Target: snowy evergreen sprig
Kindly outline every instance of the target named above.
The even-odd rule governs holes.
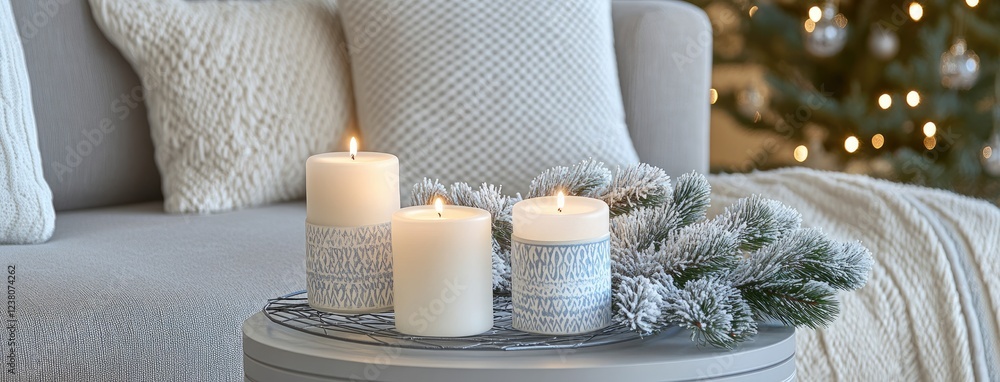
[[[756,250],[774,242],[787,233],[798,229],[801,224],[801,215],[795,210],[777,201],[762,198],[758,195],[754,195],[739,200],[734,204],[726,208],[722,215],[716,218],[730,230],[738,234],[741,250]]]
[[[437,198],[441,198],[445,202],[450,202],[447,188],[437,180],[431,180],[425,177],[421,182],[416,184],[412,187],[409,205],[432,205]]]
[[[830,324],[840,312],[836,291],[852,291],[866,285],[873,263],[871,252],[859,243],[834,241],[817,229],[801,229],[802,217],[797,211],[779,202],[754,195],[737,201],[717,217],[706,219],[712,189],[704,175],[693,172],[678,177],[675,186],[661,169],[643,164],[620,168],[614,174],[601,163],[590,159],[571,167],[554,167],[532,180],[528,197],[549,196],[557,192],[600,199],[608,203],[611,214],[612,301],[615,321],[642,334],[656,333],[672,325],[690,330],[694,342],[729,349],[757,334],[758,320],[775,320],[785,324],[815,328]],[[427,179],[413,186],[411,204],[430,204],[439,196],[450,203],[486,209],[493,217],[493,289],[498,293],[510,293],[510,239],[512,232],[512,205],[522,198],[504,196],[499,187],[485,184],[476,189],[462,182],[448,187]]]
[[[672,197],[673,191],[671,185],[670,178],[662,169],[643,163],[619,169],[615,174],[607,190],[601,197],[609,206],[611,216],[617,216],[642,207],[654,207],[666,204]]]
[[[711,278],[693,280],[685,285],[683,289],[676,289],[665,297],[664,315],[665,321],[673,323],[691,331],[692,340],[702,344],[707,344],[719,347],[730,348],[756,334],[757,324],[753,317],[751,308],[743,298],[739,290],[721,281]]]
[[[708,208],[710,204],[711,187],[706,178],[702,175],[692,171],[680,176],[677,181],[677,185],[673,193],[673,207],[680,220],[682,225],[688,225],[704,219]]]
[[[602,163],[592,159],[588,159],[572,167],[557,166],[547,170],[532,180],[527,197],[532,198],[544,196],[552,196],[561,191],[567,195],[599,198],[612,182],[612,174]]]

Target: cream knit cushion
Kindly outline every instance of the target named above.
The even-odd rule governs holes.
[[[340,0],[340,5],[350,52],[360,129],[371,150],[393,153],[400,158],[401,185],[409,186],[424,177],[439,178],[443,181],[489,182],[503,185],[508,192],[525,192],[531,179],[553,165],[570,165],[591,157],[613,166],[638,162],[626,128],[616,66],[609,0]]]
[[[9,1],[2,1],[0,5],[0,244],[25,244],[45,242],[53,233],[55,218],[50,188],[44,180],[29,82],[21,43]]]
[[[277,1],[189,2],[178,0],[91,0],[94,16],[101,29],[133,65],[143,82],[157,164],[162,174],[166,211],[171,212],[215,212],[303,197],[305,190],[304,164],[309,155],[331,150],[353,117],[348,63],[342,52],[342,30],[332,1]]]

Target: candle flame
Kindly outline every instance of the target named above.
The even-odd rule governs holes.
[[[443,207],[443,200],[440,198],[436,198],[434,202],[434,207],[439,217],[442,217]]]
[[[557,206],[558,212],[562,212],[563,208],[565,205],[565,195],[562,191],[558,191],[556,199],[557,199]]]
[[[352,137],[350,141],[350,155],[352,159],[353,161],[358,152],[358,143],[355,137]]]

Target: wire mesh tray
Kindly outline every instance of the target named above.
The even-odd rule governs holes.
[[[425,337],[402,334],[395,330],[394,312],[359,314],[338,314],[319,311],[309,306],[306,291],[300,291],[269,300],[264,309],[265,314],[272,322],[303,332],[338,340],[364,344],[405,348],[441,350],[505,350],[571,349],[612,344],[643,338],[639,334],[620,324],[613,324],[601,330],[584,334],[563,336],[539,335],[519,331],[511,327],[511,296],[494,296],[494,327],[481,335],[454,338],[442,337]]]

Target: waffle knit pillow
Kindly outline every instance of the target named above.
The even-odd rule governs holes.
[[[20,39],[13,15],[10,2],[4,0],[0,6],[0,244],[23,244],[40,243],[49,239],[53,233],[55,218],[51,191],[44,179],[39,149],[28,75]]]
[[[141,77],[157,163],[161,172],[166,212],[216,212],[304,197],[305,191],[305,160],[312,154],[329,151],[351,121],[353,108],[347,59],[342,53],[342,29],[332,1],[274,1],[190,2],[179,0],[90,0],[98,25],[130,62]]]
[[[525,192],[533,177],[554,165],[571,165],[591,157],[612,166],[636,163],[638,159],[627,131],[617,73],[609,0],[507,0],[339,0],[353,73],[359,125],[370,149],[398,155],[401,166],[401,185],[411,185],[426,176],[444,181],[487,182],[503,185],[506,192]]]

